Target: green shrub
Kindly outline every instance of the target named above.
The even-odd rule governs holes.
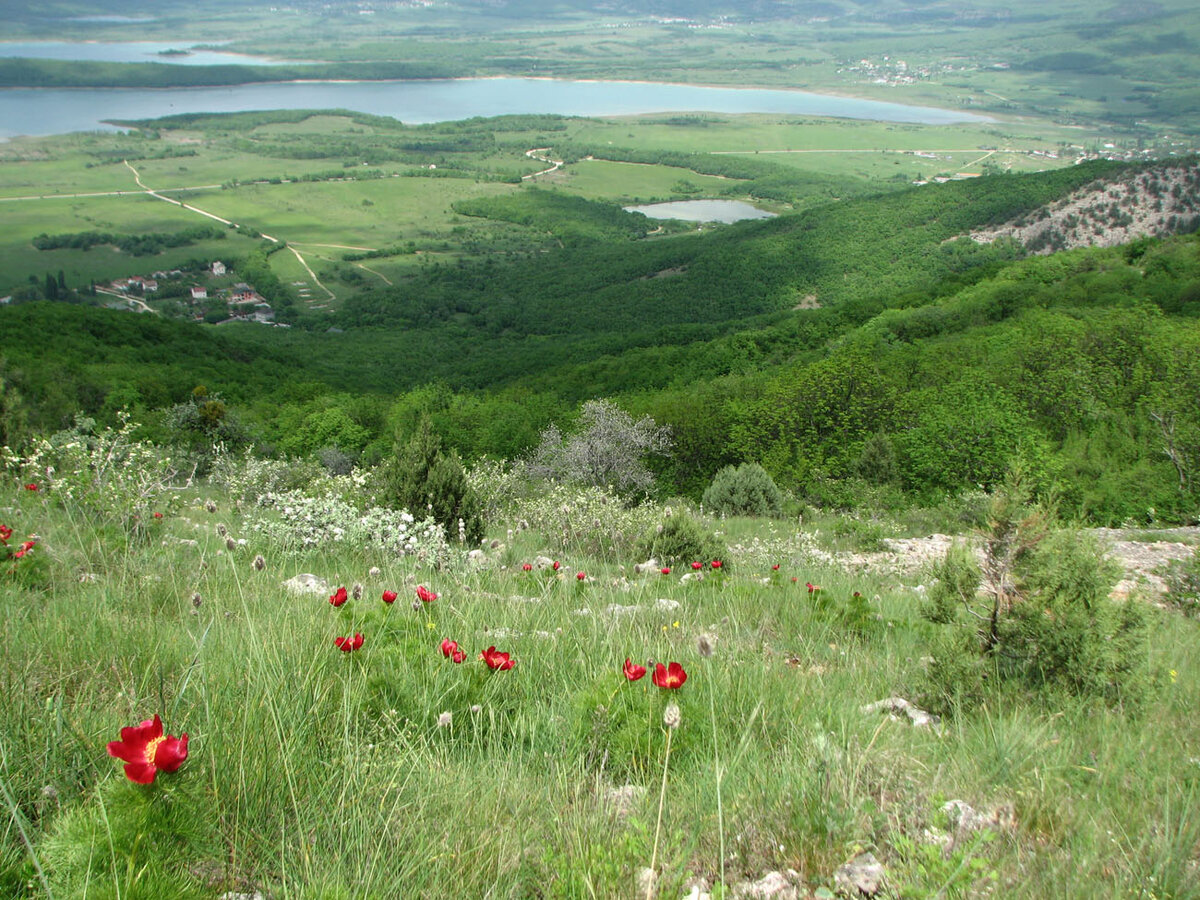
[[[1149,686],[1146,640],[1149,621],[1148,607],[1136,601],[1116,603],[1108,595],[1119,574],[1116,564],[1105,558],[1094,540],[1076,532],[1059,531],[1038,545],[1021,575],[1025,599],[1013,604],[1002,629],[1002,644],[1008,664],[1033,685],[1049,684],[1064,687],[1073,694],[1101,697],[1110,702],[1137,703]]]
[[[1108,596],[1120,573],[1116,564],[1105,558],[1093,539],[1072,530],[1053,530],[1051,512],[1032,504],[1019,472],[993,497],[989,528],[984,537],[984,560],[978,575],[962,549],[952,549],[937,569],[940,580],[924,613],[931,621],[945,623],[936,639],[929,679],[932,693],[945,706],[979,698],[984,672],[994,672],[997,678],[1033,689],[1049,687],[1134,708],[1146,695],[1150,682],[1147,651],[1148,607],[1137,602],[1115,603]],[[968,639],[957,627],[959,608],[965,610],[977,627]]]
[[[417,431],[406,446],[382,468],[379,500],[384,505],[396,509],[406,509],[418,516],[426,509],[434,520],[445,527],[447,537],[452,540],[462,537],[467,544],[477,544],[484,535],[484,524],[480,504],[469,484],[461,461],[455,452],[442,452],[440,437],[433,433],[428,419],[423,419]]]
[[[1200,550],[1196,550],[1188,560],[1174,560],[1168,566],[1165,572],[1165,578],[1168,589],[1166,602],[1190,617],[1200,617]]]
[[[956,621],[960,607],[973,600],[982,579],[982,573],[972,551],[962,544],[953,544],[942,559],[931,566],[929,572],[935,580],[921,608],[921,615],[933,623],[946,624]]]
[[[757,463],[748,463],[737,467],[727,466],[717,472],[712,483],[704,493],[702,500],[704,507],[714,514],[763,517],[782,516],[784,496],[768,473]]]
[[[722,560],[727,569],[727,549],[721,540],[703,527],[701,523],[686,513],[677,513],[667,517],[651,531],[646,534],[638,546],[638,556],[645,559],[653,558],[666,565],[673,566],[699,561]]]

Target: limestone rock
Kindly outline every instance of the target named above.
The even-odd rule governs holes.
[[[885,873],[883,865],[869,852],[864,852],[839,868],[834,875],[834,883],[839,894],[850,897],[873,897],[879,892]]]
[[[293,593],[305,595],[319,595],[332,593],[331,589],[326,581],[310,573],[301,573],[283,582],[283,587]]]

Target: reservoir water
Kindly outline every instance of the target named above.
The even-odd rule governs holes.
[[[265,83],[213,88],[131,89],[0,88],[0,138],[112,129],[104,120],[136,120],[185,113],[285,109],[344,109],[392,117],[415,124],[506,114],[540,113],[590,117],[676,112],[769,113],[936,124],[990,119],[960,111],[784,90],[722,88],[660,83],[580,81],[519,78],[473,78],[465,79],[373,82],[305,82]]]
[[[153,62],[189,65],[222,65],[235,64],[258,65],[276,65],[301,62],[222,52],[211,48],[218,44],[207,43],[204,50],[190,40],[175,43],[153,42],[68,42],[46,41],[0,41],[0,58],[29,58],[97,62]]]
[[[625,211],[641,213],[652,219],[671,219],[695,222],[718,222],[729,224],[743,220],[773,218],[776,214],[765,211],[743,201],[719,200],[690,200],[688,201],[674,201],[654,204],[624,207]]]

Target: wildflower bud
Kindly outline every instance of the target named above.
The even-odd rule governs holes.
[[[363,592],[363,585],[360,583],[355,583],[352,588],[352,595],[355,600],[360,600],[362,596]]]
[[[716,641],[715,636],[704,633],[700,635],[697,642],[698,650],[701,657],[706,658],[710,658],[713,653]]]
[[[201,593],[197,592],[192,595],[192,603],[194,607],[199,608],[202,604],[202,598]]]
[[[222,523],[218,523],[216,527],[216,531],[219,537],[223,538],[227,536],[227,527]]]
[[[438,727],[443,728],[450,726],[452,723],[452,713],[449,711],[445,711],[439,715],[438,722]]]
[[[474,714],[477,714],[481,712],[481,706],[478,704],[474,704],[470,707],[470,711]]]
[[[420,611],[421,605],[419,601],[413,601],[412,606],[413,611]]]
[[[253,568],[257,571],[262,571],[265,567],[266,563],[264,557],[260,554],[255,557],[253,564]]]
[[[368,574],[370,578],[378,578],[382,574],[380,568],[374,566],[369,569]]]
[[[216,502],[210,499],[205,502],[205,509],[210,513],[214,513],[217,511],[217,507]]]
[[[226,537],[226,547],[231,553],[237,549],[237,542],[231,537]]]
[[[681,724],[681,711],[678,705],[670,702],[664,710],[663,719],[664,726],[670,729],[675,729]]]
[[[59,797],[59,793],[53,785],[47,784],[41,790],[42,796],[50,800],[57,800]]]

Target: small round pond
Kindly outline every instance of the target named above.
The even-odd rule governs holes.
[[[696,222],[717,222],[728,224],[744,220],[773,218],[776,214],[762,210],[744,201],[720,200],[691,200],[666,202],[654,204],[624,207],[625,211],[641,213],[652,219],[672,219]]]

